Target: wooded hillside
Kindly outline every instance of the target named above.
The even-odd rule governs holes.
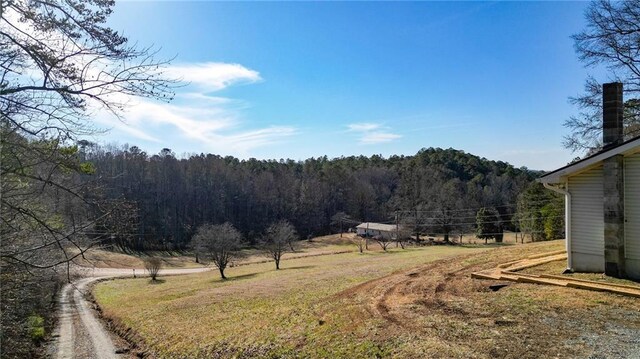
[[[140,250],[153,248],[172,249],[185,248],[199,225],[206,223],[233,223],[252,243],[274,221],[285,219],[292,223],[302,238],[328,233],[336,227],[336,214],[350,224],[368,221],[393,223],[397,220],[409,225],[419,233],[449,234],[458,231],[473,231],[476,210],[481,207],[494,207],[499,211],[505,226],[509,227],[519,193],[531,183],[536,173],[525,168],[519,169],[501,161],[492,161],[456,150],[433,148],[423,149],[413,156],[355,156],[332,159],[325,157],[308,159],[300,162],[291,160],[240,160],[236,158],[201,154],[178,159],[168,148],[151,156],[137,147],[99,147],[86,144],[80,151],[84,159],[93,163],[98,172],[86,180],[97,181],[100,189],[94,195],[107,199],[115,209],[96,229],[96,233],[109,232],[116,245]]]

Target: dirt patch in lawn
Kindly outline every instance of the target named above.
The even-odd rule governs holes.
[[[548,242],[499,249],[445,261],[439,261],[372,281],[339,293],[336,297],[347,303],[358,303],[349,310],[361,310],[361,316],[380,320],[380,330],[369,330],[379,343],[395,343],[388,350],[388,355],[403,357],[459,357],[544,358],[568,357],[615,358],[640,357],[640,301],[634,298],[577,289],[528,284],[470,279],[470,273],[533,254],[561,248],[562,242]],[[547,266],[558,266],[557,262]]]

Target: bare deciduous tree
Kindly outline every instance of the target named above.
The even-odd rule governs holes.
[[[362,254],[365,248],[365,243],[366,239],[360,236],[354,236],[352,241],[357,247],[360,253]]]
[[[341,239],[344,231],[344,227],[345,221],[351,220],[350,219],[350,217],[344,212],[340,211],[335,214],[331,217],[331,225],[337,227],[339,231],[340,235]]]
[[[151,278],[152,281],[156,281],[158,275],[163,263],[161,259],[157,257],[149,257],[144,259],[144,265],[146,270]]]
[[[224,272],[231,260],[238,257],[243,244],[241,233],[235,229],[233,225],[227,222],[221,225],[215,225],[207,224],[200,226],[192,240],[197,251],[204,253],[219,270],[222,279],[226,279]]]
[[[576,51],[580,59],[588,68],[603,64],[611,71],[612,80],[624,83],[625,94],[632,98],[625,102],[624,123],[626,139],[640,135],[640,102],[637,98],[640,93],[640,1],[636,0],[617,1],[597,0],[590,5],[585,14],[587,25],[585,30],[573,36]],[[565,121],[564,125],[572,133],[564,138],[564,146],[578,152],[588,151],[592,152],[601,148],[602,114],[602,102],[601,84],[591,76],[586,79],[584,94],[570,98],[570,102],[579,108],[579,113]]]
[[[377,235],[372,238],[381,246],[381,248],[385,251],[386,251],[388,246],[392,243],[392,241],[389,237],[382,235]]]
[[[411,238],[411,234],[409,230],[399,225],[396,232],[396,236],[395,240],[397,245],[401,245],[399,246],[404,250],[407,243]]]
[[[296,240],[297,236],[295,229],[288,221],[284,220],[271,225],[267,230],[265,235],[261,244],[263,249],[269,257],[273,259],[276,265],[276,269],[280,269],[280,262],[283,254],[288,251],[291,243]]]

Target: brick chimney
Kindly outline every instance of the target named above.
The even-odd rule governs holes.
[[[624,213],[624,167],[623,156],[619,154],[609,157],[603,161],[604,243],[605,275],[622,278],[626,277],[625,268]],[[603,149],[605,150],[623,142],[623,87],[621,83],[609,83],[603,85]]]
[[[603,83],[603,148],[605,149],[623,142],[623,111],[624,107],[623,98],[623,83]]]

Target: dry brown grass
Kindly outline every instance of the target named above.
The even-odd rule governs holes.
[[[504,232],[503,239],[502,243],[507,244],[522,244],[522,233],[508,232]],[[474,233],[463,234],[462,241],[463,244],[485,244],[485,240],[477,238]],[[457,242],[461,242],[459,236],[450,236],[450,240]],[[524,238],[524,243],[531,243],[531,238],[527,235],[525,239]],[[487,242],[489,244],[494,244],[496,243],[494,239],[488,239]],[[442,240],[444,238],[441,236],[434,237],[438,240]]]
[[[640,306],[637,299],[577,289],[506,282],[507,286],[495,292],[488,287],[502,282],[470,279],[470,273],[535,254],[562,249],[562,241],[502,247],[477,253],[461,247],[437,246],[362,255],[352,253],[295,259],[283,262],[284,271],[274,271],[271,263],[255,264],[234,268],[230,274],[235,280],[221,282],[209,274],[170,278],[162,285],[150,286],[141,280],[114,281],[98,286],[96,294],[107,315],[119,319],[125,328],[131,328],[157,357],[287,357],[336,358],[385,357],[408,358],[516,358],[634,357],[638,352],[637,339],[640,335]],[[456,253],[464,255],[435,260]]]
[[[150,252],[129,254],[121,252],[107,250],[99,248],[93,248],[85,253],[83,257],[78,257],[73,263],[85,267],[107,268],[144,269],[144,259],[150,256],[155,256],[161,258],[163,262],[163,267],[168,268],[193,268],[202,267],[202,264],[195,263],[195,258],[191,255],[179,252]],[[298,241],[295,246],[296,252],[285,254],[285,258],[298,257],[329,254],[338,252],[355,251],[355,246],[350,242],[355,235],[346,233],[341,237],[337,234],[313,238],[313,241]],[[245,256],[234,264],[243,264],[268,261],[267,259],[259,250],[245,250]],[[79,253],[73,249],[70,249],[70,253]]]
[[[153,256],[159,257],[162,261],[165,268],[193,268],[202,267],[202,265],[195,262],[194,257],[185,255],[180,253],[158,252],[150,252],[138,254],[128,254],[120,252],[111,251],[98,248],[94,248],[84,253],[84,256],[75,258],[74,263],[83,267],[108,268],[144,269],[144,259]]]
[[[352,337],[336,337],[336,329],[351,325],[338,317],[325,316],[325,311],[340,311],[340,307],[332,307],[337,293],[372,279],[378,278],[399,269],[406,268],[462,253],[478,252],[483,249],[454,246],[435,246],[403,250],[394,248],[389,252],[373,251],[360,255],[351,247],[352,252],[336,255],[315,256],[284,260],[280,271],[276,271],[272,263],[259,263],[228,268],[229,281],[222,281],[213,273],[165,278],[166,283],[151,286],[144,280],[122,280],[103,283],[96,288],[96,296],[107,316],[119,319],[125,328],[131,327],[158,357],[231,357],[235,355],[246,356],[291,356],[296,353],[309,357],[324,357],[367,356],[378,351],[377,344],[369,340],[354,341]]]

